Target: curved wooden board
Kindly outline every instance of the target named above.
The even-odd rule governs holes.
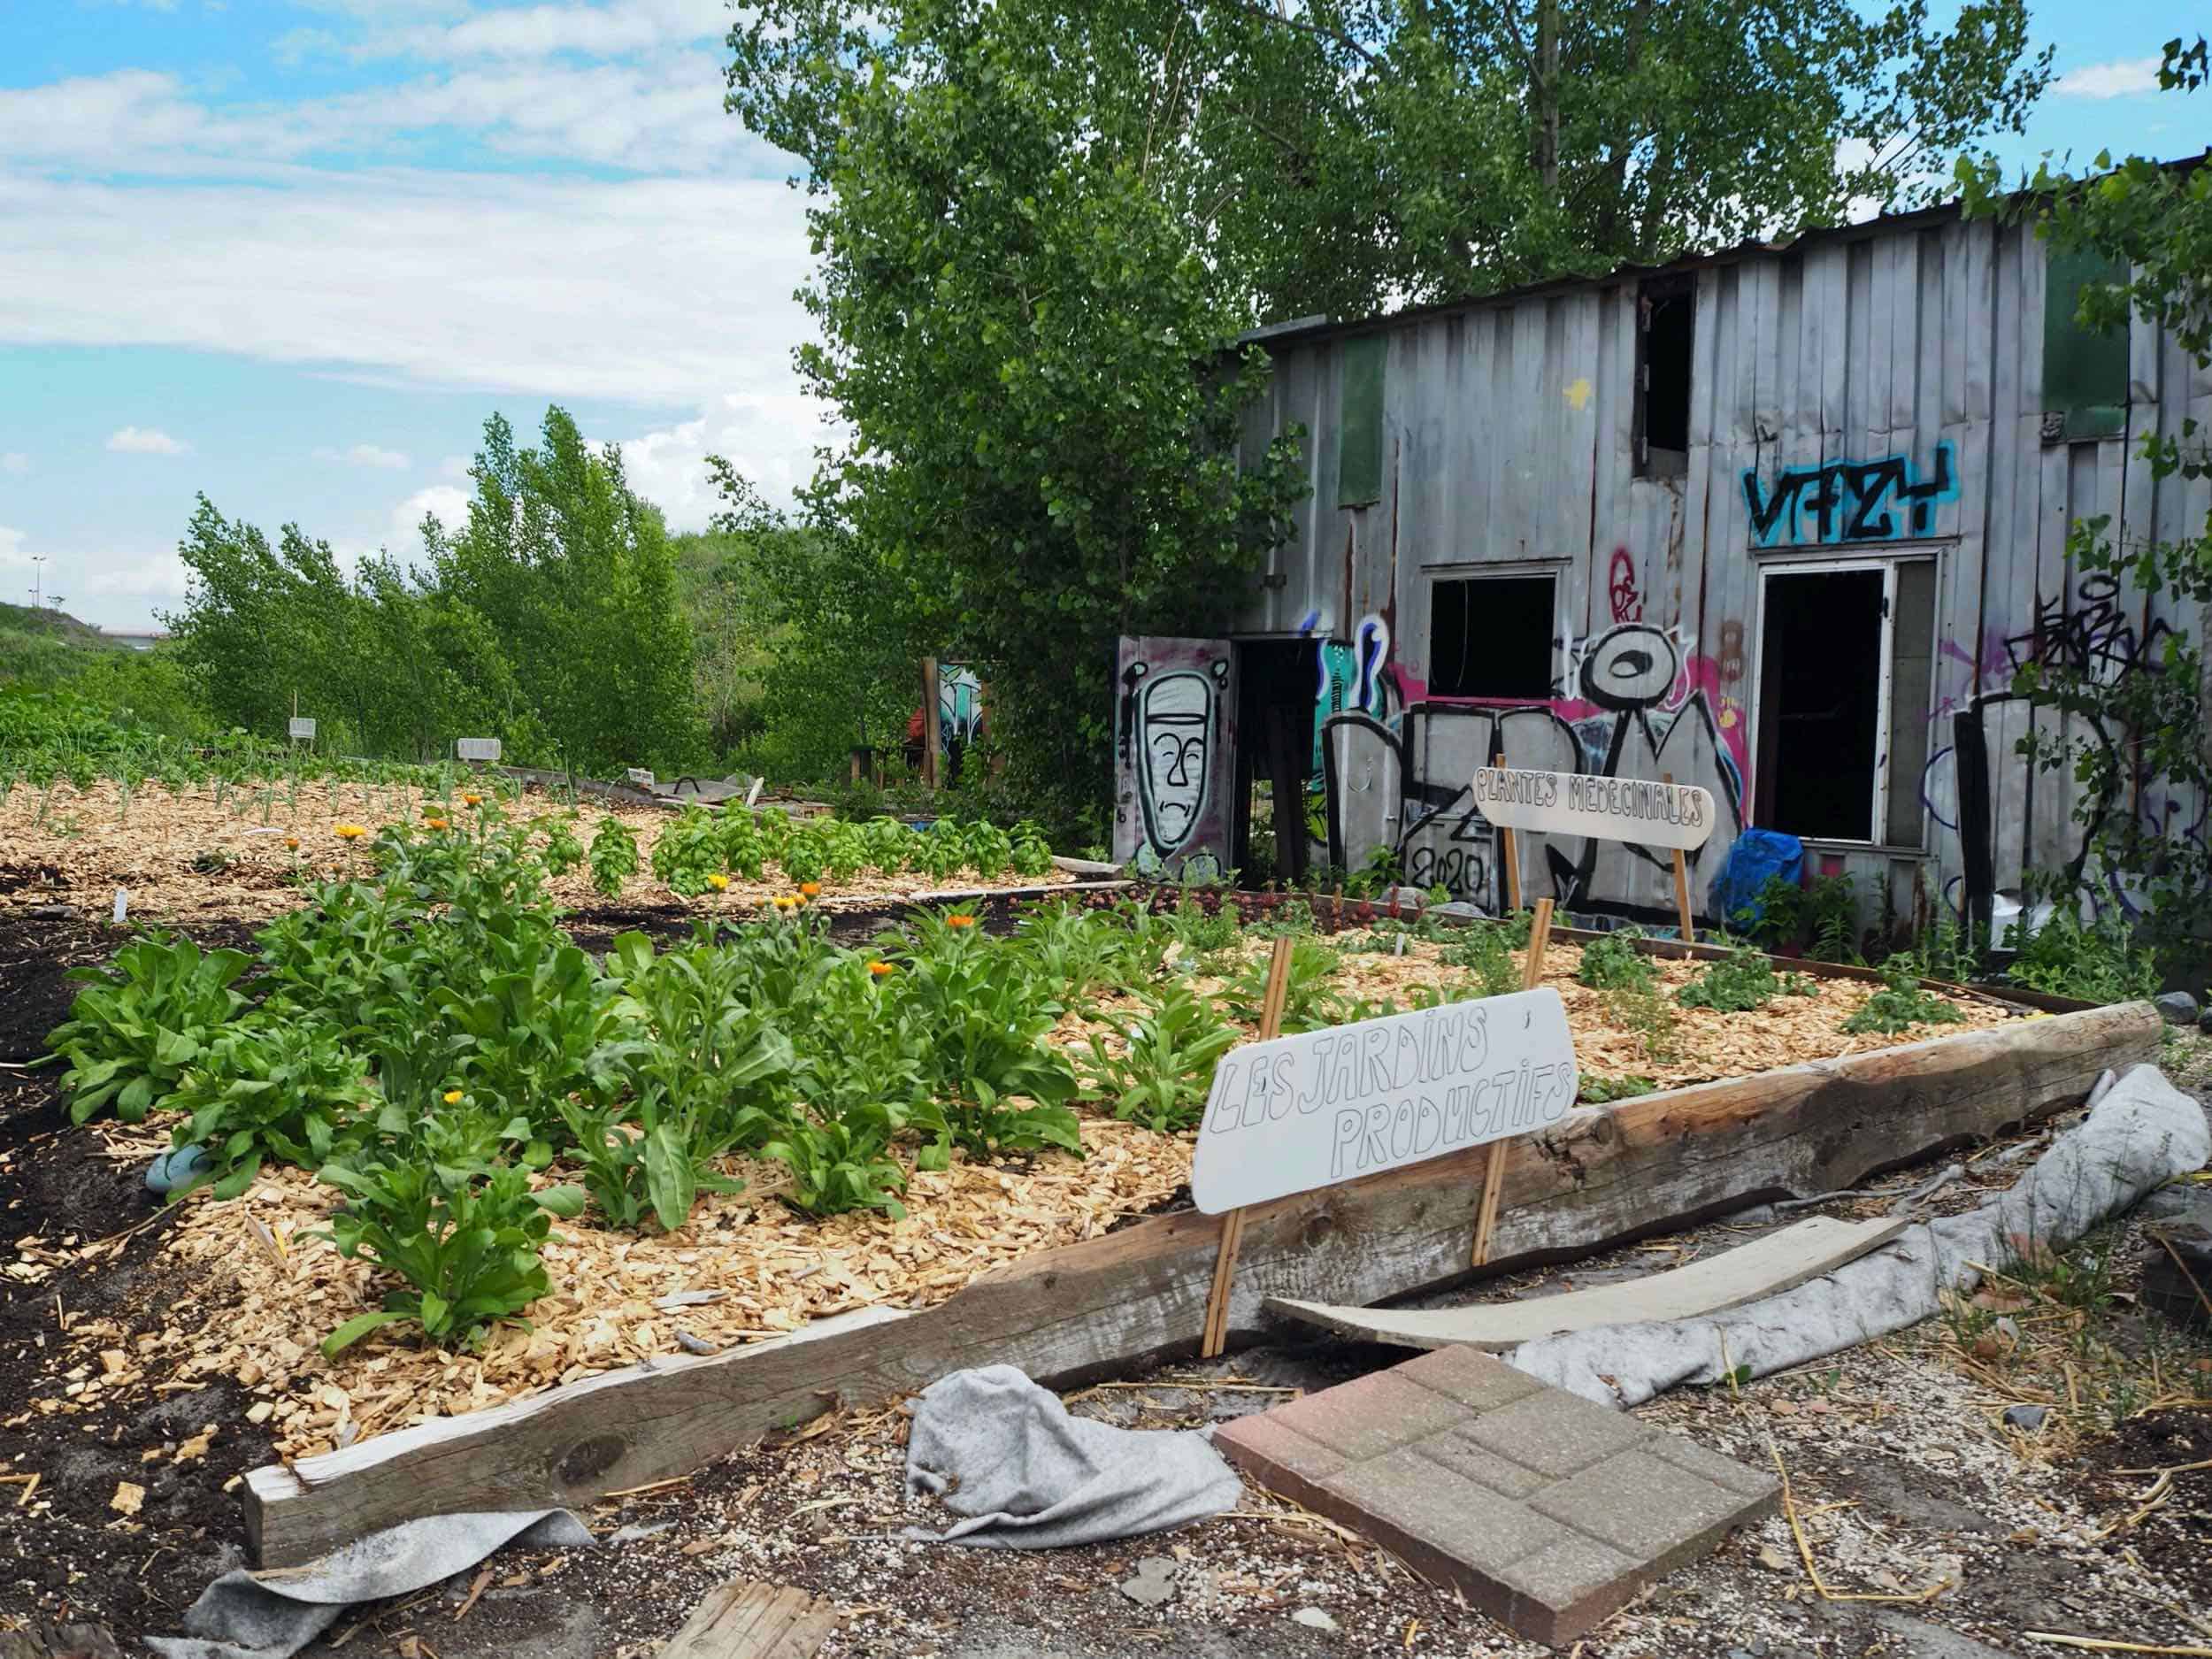
[[[963,1366],[1010,1363],[1046,1384],[1066,1385],[1197,1351],[1219,1238],[1219,1220],[1186,1210],[1010,1263],[926,1310],[872,1310],[818,1322],[798,1334],[704,1359],[661,1360],[503,1406],[388,1433],[331,1454],[250,1471],[245,1494],[248,1532],[265,1565],[296,1564],[358,1536],[426,1514],[576,1504],[680,1474],[835,1406],[881,1404]],[[2154,1009],[2140,1002],[2045,1018],[1578,1110],[1546,1132],[1509,1142],[1490,1271],[1564,1258],[1782,1196],[1824,1192],[2079,1102],[2102,1070],[2155,1057],[2162,1025]],[[1486,1150],[1257,1207],[1248,1212],[1227,1323],[1232,1344],[1257,1336],[1271,1296],[1362,1305],[1466,1279]]]

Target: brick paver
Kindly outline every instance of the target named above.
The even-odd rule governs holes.
[[[1555,1646],[1577,1640],[1661,1575],[1708,1554],[1732,1528],[1771,1513],[1779,1500],[1776,1478],[1526,1376],[1471,1348],[1449,1348],[1223,1426],[1215,1441],[1228,1457],[1266,1486],[1363,1532],[1524,1635]]]

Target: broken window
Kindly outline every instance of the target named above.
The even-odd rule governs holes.
[[[1647,477],[1678,477],[1686,473],[1691,419],[1691,387],[1695,300],[1694,278],[1673,278],[1646,282],[1638,292],[1638,370],[1636,412],[1636,454],[1638,475]]]
[[[1935,636],[1936,565],[1932,557],[1801,565],[1765,571],[1760,639],[1755,822],[1799,838],[1917,848],[1924,843],[1921,778],[1927,758]]]
[[[1435,580],[1431,588],[1429,695],[1448,697],[1545,700],[1552,696],[1555,578],[1547,575],[1482,576]]]

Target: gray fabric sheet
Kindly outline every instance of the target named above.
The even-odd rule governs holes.
[[[909,1490],[937,1495],[961,1520],[942,1535],[913,1527],[906,1536],[989,1548],[1045,1549],[1164,1531],[1234,1508],[1241,1496],[1240,1483],[1203,1432],[1127,1430],[1069,1415],[1059,1399],[1013,1366],[997,1365],[951,1372],[922,1391],[910,1426],[906,1464]]]
[[[1829,1274],[1778,1295],[1709,1317],[1677,1322],[1620,1325],[1538,1339],[1509,1353],[1508,1363],[1545,1381],[1603,1403],[1632,1407],[1679,1384],[1717,1384],[1738,1366],[1758,1377],[1801,1364],[1918,1322],[1939,1311],[1944,1289],[1971,1290],[1982,1277],[1971,1263],[2001,1266],[2037,1247],[2061,1248],[2165,1182],[2205,1165],[2212,1149],[2206,1113],[2150,1064],[2139,1064],[2094,1094],[2087,1119],[2059,1138],[2008,1191],[1988,1198],[1980,1210],[1916,1225],[1888,1244]]]
[[[464,1512],[415,1520],[369,1535],[303,1566],[259,1571],[234,1571],[214,1580],[184,1617],[187,1637],[146,1637],[145,1646],[165,1659],[287,1659],[333,1624],[349,1605],[411,1593],[470,1568],[510,1541],[541,1548],[588,1547],[593,1536],[573,1515],[563,1509],[512,1513]]]

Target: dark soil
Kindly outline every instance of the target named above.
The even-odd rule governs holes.
[[[2114,1435],[2088,1449],[2082,1461],[2100,1497],[2128,1513],[2147,1504],[2157,1489],[2157,1476],[2148,1473],[2123,1473],[2119,1471],[2167,1471],[2194,1463],[2199,1467],[2170,1475],[2168,1494],[2127,1536],[2126,1540],[2148,1566],[2189,1589],[2188,1601],[2199,1609],[2212,1609],[2212,1402],[2200,1407],[2160,1409],[2127,1420]]]

